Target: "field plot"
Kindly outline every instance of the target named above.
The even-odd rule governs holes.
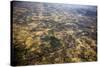
[[[15,66],[16,65],[31,65],[50,64],[67,63],[86,62],[97,61],[97,8],[96,6],[82,5],[61,4],[52,3],[48,3],[30,2],[18,1],[14,1],[10,4],[12,4],[12,39],[11,43],[12,55],[12,62],[11,64]]]

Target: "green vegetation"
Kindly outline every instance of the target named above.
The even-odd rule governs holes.
[[[68,8],[67,7],[65,11],[65,7],[60,5],[49,4],[43,3],[30,3],[25,2],[21,3],[18,3],[22,6],[19,6],[15,3],[13,6],[13,27],[12,33],[13,35],[12,40],[12,44],[13,54],[12,55],[13,63],[11,64],[16,65],[30,65],[35,64],[33,65],[42,64],[49,64],[62,63],[81,62],[96,61],[97,59],[97,39],[96,34],[97,36],[96,25],[96,16],[79,15],[79,13],[72,13],[75,11],[68,10]],[[27,5],[26,7],[24,6]],[[44,6],[45,5],[47,6]],[[70,6],[69,8],[70,9]]]

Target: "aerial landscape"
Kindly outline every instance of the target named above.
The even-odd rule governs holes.
[[[12,12],[11,19],[12,20],[11,25],[11,48],[11,65],[15,66],[26,65],[34,65],[51,64],[70,63],[84,62],[88,62],[97,61],[97,6],[89,5],[80,5],[70,4],[54,3],[50,3],[34,2],[16,1],[12,1],[11,4],[11,8]]]

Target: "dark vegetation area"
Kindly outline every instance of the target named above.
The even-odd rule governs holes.
[[[12,51],[12,65],[16,65],[20,66],[21,65],[31,65],[46,64],[65,63],[84,62],[96,61],[97,59],[97,18],[97,10],[96,6],[80,5],[72,5],[62,4],[46,3],[28,2],[19,1],[15,1],[11,3],[13,7],[12,10],[12,43],[11,47]]]

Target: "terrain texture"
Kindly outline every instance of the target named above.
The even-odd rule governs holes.
[[[31,65],[46,64],[65,63],[84,62],[96,61],[97,59],[97,18],[97,10],[96,6],[80,5],[74,5],[62,4],[48,3],[30,2],[24,2],[14,1],[16,2],[12,2],[12,25],[12,43],[11,47],[12,51],[12,65]]]

